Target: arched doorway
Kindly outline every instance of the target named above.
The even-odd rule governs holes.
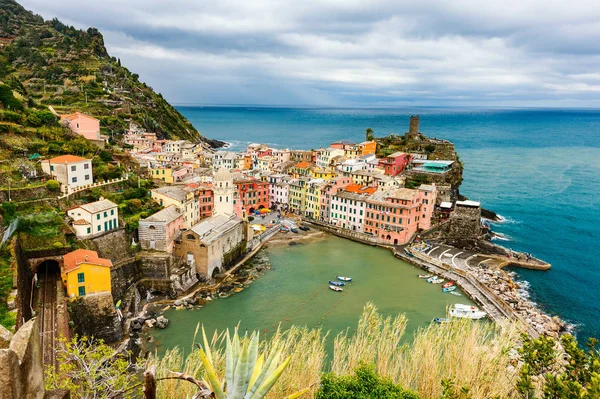
[[[253,208],[252,206],[249,210],[249,212],[252,216],[254,214],[255,210],[254,206]]]
[[[264,208],[264,205],[259,205],[258,210],[259,208],[259,210]]]
[[[217,267],[213,270],[212,275],[212,277],[213,279],[217,277],[217,275],[221,272],[219,267]]]
[[[398,243],[398,239],[394,239],[394,245],[397,245]]]

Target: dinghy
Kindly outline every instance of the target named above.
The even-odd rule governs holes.
[[[347,282],[351,282],[352,280],[352,278],[350,277],[337,276],[337,279],[341,281]]]
[[[448,323],[452,320],[449,318],[443,318],[437,317],[439,318],[435,318],[434,321],[435,322],[439,324],[443,324]]]
[[[446,283],[441,287],[443,288],[447,288],[452,286],[456,284],[455,283],[451,281]]]
[[[428,284],[429,283],[432,283],[437,280],[438,280],[438,276],[433,276],[427,279]]]
[[[343,288],[336,286],[330,285],[329,288],[334,291],[339,292],[343,291]]]
[[[442,286],[442,291],[444,292],[448,292],[448,293],[453,291],[456,290],[456,286],[450,286],[446,287]]]
[[[428,279],[432,277],[432,275],[430,274],[419,274],[418,277],[422,279]]]
[[[443,279],[437,279],[431,282],[434,284],[443,284],[445,280]]]
[[[340,282],[332,281],[330,279],[329,283],[330,285],[339,286],[343,286],[346,285],[342,282]]]

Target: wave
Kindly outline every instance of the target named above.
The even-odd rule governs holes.
[[[492,241],[496,240],[503,241],[510,241],[513,239],[509,236],[501,233],[495,232],[493,232],[493,235],[491,239]]]
[[[491,224],[516,224],[520,223],[520,222],[514,219],[508,217],[502,216],[504,215],[497,214],[497,216],[499,220],[490,221]]]

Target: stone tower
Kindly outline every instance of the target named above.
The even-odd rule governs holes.
[[[235,189],[233,182],[233,176],[231,172],[225,168],[220,168],[214,176],[213,188],[214,196],[214,215],[224,215],[229,216],[234,214],[234,208],[233,204]]]
[[[415,137],[419,135],[419,123],[420,119],[419,116],[412,115],[410,118],[410,122],[408,136]]]

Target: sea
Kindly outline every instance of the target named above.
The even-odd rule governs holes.
[[[531,299],[549,314],[559,316],[573,325],[578,339],[600,336],[600,110],[552,109],[445,108],[411,108],[385,109],[363,108],[218,107],[177,106],[178,110],[205,136],[226,141],[232,151],[243,150],[250,142],[264,143],[276,148],[309,149],[324,147],[337,140],[364,141],[366,128],[372,128],[376,136],[407,132],[410,115],[420,115],[420,131],[427,136],[452,140],[465,167],[461,193],[502,216],[503,221],[492,226],[499,235],[497,243],[518,251],[528,252],[551,263],[551,270],[544,272],[518,269],[516,279],[524,281]]]

